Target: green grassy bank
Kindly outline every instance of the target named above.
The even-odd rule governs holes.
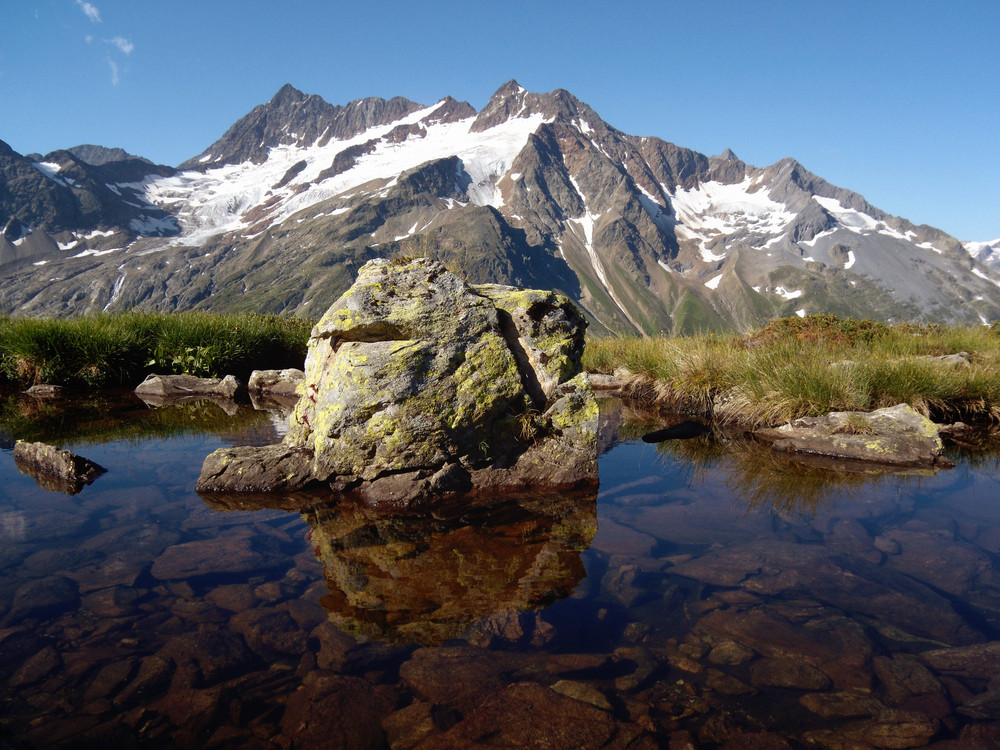
[[[709,335],[670,339],[589,339],[583,363],[589,371],[610,373],[623,366],[630,374],[625,381],[630,394],[667,405],[713,415],[717,421],[753,426],[776,425],[797,417],[817,415],[836,410],[866,411],[905,402],[936,420],[1000,421],[1000,331],[986,327],[968,328],[908,325],[890,326],[877,322],[842,319],[823,315],[778,320],[751,335]],[[964,352],[966,363],[933,358]]]
[[[0,317],[0,384],[24,386],[40,383],[86,387],[119,385],[135,387],[149,372],[212,376],[233,374],[245,381],[252,369],[302,367],[309,334],[314,321],[266,315],[246,314],[222,315],[200,312],[169,314],[130,312],[68,319],[25,319]]]
[[[612,372],[623,366],[629,373],[626,384],[629,394],[669,406],[711,414],[719,421],[755,426],[780,424],[797,417],[822,414],[834,410],[869,410],[904,402],[939,421],[963,420],[1000,421],[1000,330],[986,327],[966,328],[908,325],[890,326],[877,322],[813,316],[781,319],[750,335],[706,335],[677,338],[589,338],[583,364],[591,372]],[[137,385],[149,372],[184,373],[206,376],[233,374],[245,380],[253,369],[302,367],[313,321],[256,314],[224,315],[200,312],[166,314],[132,312],[70,319],[24,319],[0,317],[0,385],[25,387],[38,383],[88,387]],[[959,363],[933,358],[965,352]]]

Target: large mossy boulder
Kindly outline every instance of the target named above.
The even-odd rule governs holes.
[[[596,482],[596,436],[598,409],[587,377],[580,369],[585,321],[569,299],[556,293],[491,285],[471,286],[436,261],[421,258],[407,261],[373,260],[361,268],[355,284],[331,306],[312,332],[300,394],[285,442],[295,465],[286,467],[258,449],[243,448],[219,450],[207,459],[198,485],[200,490],[274,491],[301,487],[303,460],[309,463],[309,482],[355,489],[370,502],[409,505],[421,496],[479,488],[567,487]]]

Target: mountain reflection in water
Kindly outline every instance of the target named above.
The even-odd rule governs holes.
[[[281,420],[243,407],[230,417],[212,403],[151,410],[131,400],[64,406],[11,399],[0,405],[0,437],[51,441],[101,463],[109,471],[74,496],[48,491],[16,470],[8,448],[0,454],[0,743],[32,742],[36,747],[297,747],[408,748],[506,746],[658,748],[662,747],[993,747],[1000,744],[1000,480],[996,448],[950,453],[957,467],[934,475],[876,475],[836,472],[790,462],[743,440],[715,434],[647,446],[640,435],[666,426],[661,418],[607,404],[599,496],[512,497],[488,506],[439,508],[424,517],[380,517],[364,506],[317,497],[201,499],[192,491],[203,457],[221,443],[274,443]]]

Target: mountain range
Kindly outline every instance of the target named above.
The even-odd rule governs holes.
[[[879,320],[982,324],[1000,319],[1000,241],[964,244],[940,230],[884,213],[858,194],[830,184],[789,157],[764,168],[746,164],[730,151],[710,157],[657,138],[628,135],[605,123],[595,111],[563,89],[537,95],[510,81],[499,88],[481,111],[449,97],[427,107],[402,98],[367,98],[336,106],[286,85],[269,101],[254,108],[202,153],[173,168],[117,150],[89,144],[44,155],[20,155],[0,140],[0,313],[23,316],[61,316],[131,309],[253,311],[319,316],[351,283],[358,267],[371,258],[424,255],[438,258],[474,283],[492,282],[561,290],[579,303],[597,333],[673,334],[750,328],[782,315],[824,313]]]

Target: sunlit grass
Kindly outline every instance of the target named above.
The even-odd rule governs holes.
[[[867,411],[904,402],[935,419],[1000,420],[1000,333],[989,328],[952,328],[910,325],[895,327],[869,321],[842,321],[827,315],[801,319],[783,319],[750,336],[696,336],[673,339],[590,339],[584,357],[584,366],[592,372],[613,372],[624,367],[626,388],[631,395],[713,415],[718,421],[757,426],[779,424],[801,416],[814,416],[833,411]],[[936,360],[932,357],[964,352],[966,363]]]
[[[302,367],[312,321],[255,314],[222,315],[200,312],[172,314],[128,312],[119,314],[63,319],[25,319],[0,317],[0,379],[20,385],[43,383],[63,385],[136,385],[148,372],[185,373],[205,376],[231,374],[245,379],[252,369]]]

